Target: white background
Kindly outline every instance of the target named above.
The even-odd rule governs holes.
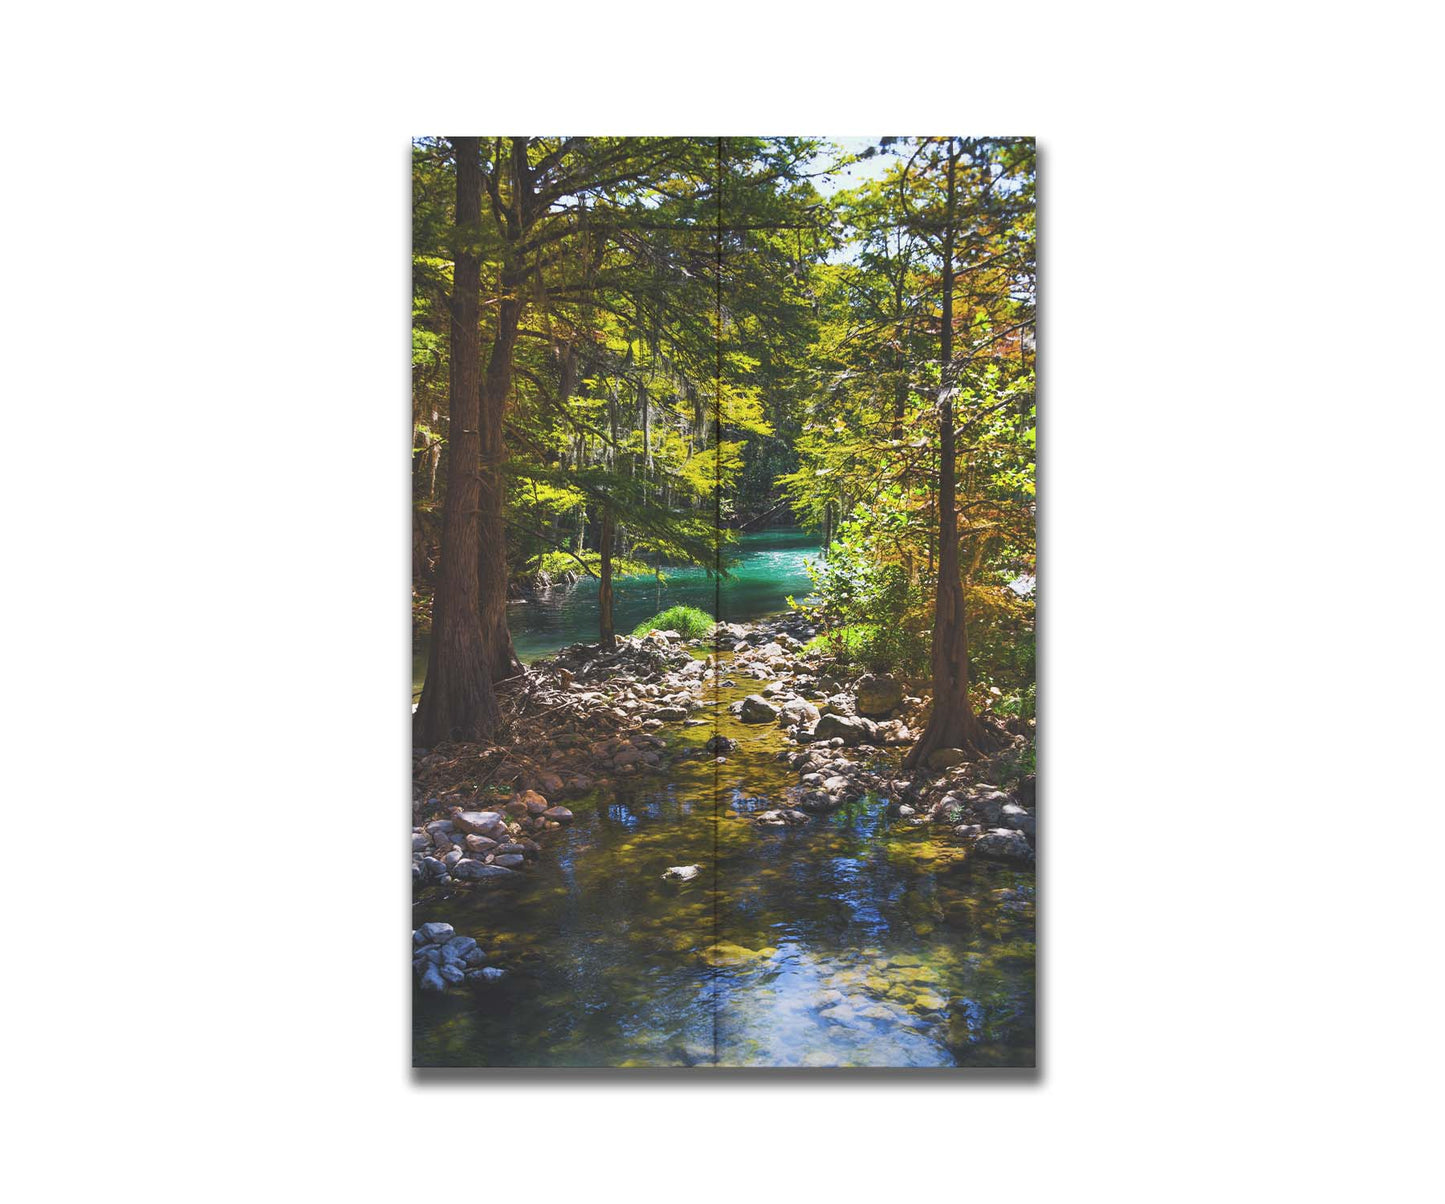
[[[1438,1190],[1440,734],[1439,536],[1441,208],[1438,37],[1425,5],[1135,5],[679,6],[401,6],[26,5],[8,13],[3,53],[5,669],[5,1181],[12,1199],[480,1198],[793,1198],[1421,1199]],[[588,132],[1032,133],[1042,144],[1045,789],[1040,1075],[856,1076],[411,1077],[405,968],[408,638],[408,135]]]

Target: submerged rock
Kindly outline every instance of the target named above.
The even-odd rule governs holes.
[[[505,884],[522,881],[522,875],[501,865],[487,864],[475,859],[462,859],[452,868],[451,873],[455,878],[486,883]]]
[[[754,821],[758,826],[767,827],[775,827],[798,826],[804,824],[809,820],[807,814],[799,810],[791,809],[773,809],[759,813],[754,817]]]
[[[686,882],[692,881],[698,877],[701,871],[701,867],[696,865],[670,867],[663,873],[662,878],[669,881]]]

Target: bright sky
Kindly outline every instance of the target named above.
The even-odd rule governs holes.
[[[849,166],[841,171],[828,176],[817,176],[812,182],[823,196],[828,197],[839,191],[853,187],[867,180],[881,178],[893,161],[892,154],[884,154]],[[878,143],[879,137],[858,136],[854,137],[830,137],[826,139],[849,153],[858,153]],[[814,161],[820,168],[831,160],[825,155]]]

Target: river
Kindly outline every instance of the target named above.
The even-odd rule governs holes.
[[[871,795],[796,829],[758,829],[746,817],[779,804],[797,774],[775,757],[784,744],[778,727],[740,724],[725,708],[761,684],[740,676],[737,685],[709,692],[717,724],[669,731],[674,759],[665,774],[629,779],[568,802],[577,820],[549,841],[536,868],[518,891],[459,890],[450,898],[424,892],[414,908],[414,924],[439,919],[478,939],[507,977],[481,990],[415,998],[414,1061],[418,1066],[1024,1066],[1034,1064],[1035,873],[970,858],[946,830],[889,817],[885,800]],[[773,612],[809,587],[802,561],[816,546],[804,535],[772,532],[745,538],[742,561],[723,591],[723,616],[738,621]],[[595,635],[596,587],[590,583],[513,611],[514,640],[525,659]],[[627,581],[618,587],[618,630],[655,613],[652,582]],[[713,606],[713,582],[685,571],[675,573],[663,602]],[[740,742],[724,763],[678,755],[716,731]],[[678,886],[660,879],[668,865],[702,865],[699,880]]]

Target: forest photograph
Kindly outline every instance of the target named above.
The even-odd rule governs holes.
[[[412,140],[412,1058],[417,1067],[1034,1067],[1036,1060],[1036,159],[1031,137],[932,135],[881,137],[419,137]]]

